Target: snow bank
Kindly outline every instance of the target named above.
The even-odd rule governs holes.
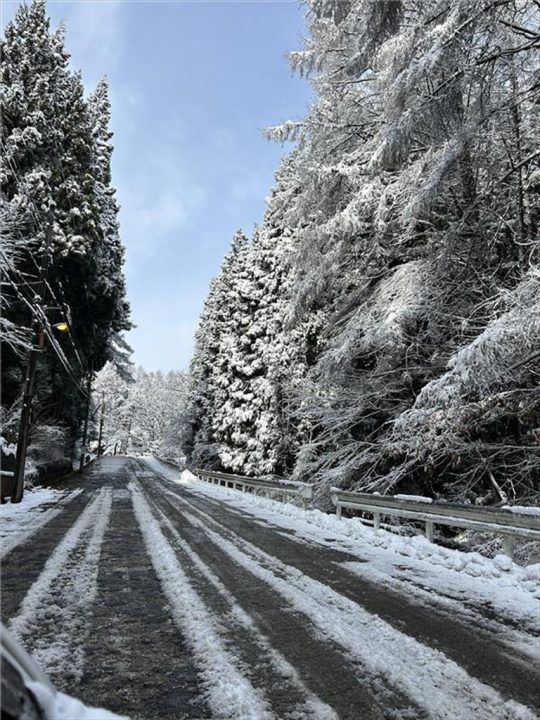
[[[42,505],[56,502],[65,495],[64,491],[55,490],[51,488],[37,487],[31,490],[28,490],[24,493],[22,501],[16,504],[10,503],[5,503],[0,506],[0,513],[3,523],[12,520],[22,522],[29,512]]]
[[[0,505],[0,518],[1,522],[0,531],[0,557],[4,557],[15,547],[25,541],[41,528],[53,519],[62,509],[68,503],[82,492],[81,488],[71,491],[61,491],[43,487],[37,487],[31,490],[26,490],[20,503],[15,504],[9,503]]]
[[[137,458],[142,459],[149,468],[166,479],[178,484],[196,480],[196,478],[188,469],[180,472],[161,462],[159,459],[152,455],[145,456]]]

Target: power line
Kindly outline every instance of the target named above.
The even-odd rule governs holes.
[[[29,204],[29,209],[34,220],[39,229],[46,237],[46,230],[43,225],[39,212],[32,197],[27,192],[21,177],[16,166],[8,155],[7,159],[15,178],[18,182],[19,187],[23,192]],[[62,288],[60,288],[63,300],[61,304],[49,282],[45,278],[44,282],[51,295],[53,301],[63,315],[64,320],[69,328],[71,324],[68,321],[65,310],[67,304]],[[81,358],[79,351],[76,346],[70,330],[67,333],[75,355],[84,374],[89,366],[86,360],[86,368]],[[30,244],[26,243],[24,248],[39,272],[41,268],[33,252]],[[15,272],[22,278],[25,285],[29,285],[18,268],[14,268]],[[5,141],[1,140],[5,151],[6,147]],[[50,248],[46,248],[44,252],[51,252]]]
[[[80,386],[80,382],[74,373],[73,369],[65,355],[54,334],[48,318],[45,311],[36,301],[39,296],[35,293],[33,299],[26,298],[18,286],[9,277],[8,281],[12,286],[19,299],[23,302],[30,311],[34,321],[43,324],[45,332],[51,343],[52,348],[57,356],[64,369],[83,397],[87,397],[87,393],[82,390]]]

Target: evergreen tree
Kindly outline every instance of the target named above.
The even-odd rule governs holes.
[[[178,461],[182,455],[181,448],[187,428],[186,412],[188,388],[186,373],[172,371],[166,374],[160,372],[150,373],[139,367],[128,380],[113,362],[108,362],[96,377],[93,388],[93,404],[95,408],[92,436],[96,442],[103,414],[102,445],[105,452],[134,453],[141,454],[152,453],[163,459]]]
[[[529,359],[537,357],[527,339],[536,337],[539,193],[537,56],[531,51],[538,39],[536,4],[466,0],[420,4],[406,0],[376,3],[366,0],[311,0],[306,4],[309,33],[303,50],[291,54],[292,67],[311,78],[315,97],[305,119],[268,130],[270,138],[296,140],[296,148],[283,165],[262,227],[257,232],[238,273],[236,290],[229,293],[231,319],[219,321],[221,343],[213,346],[213,363],[220,369],[205,411],[208,439],[222,465],[244,473],[290,472],[295,455],[293,476],[318,482],[323,496],[327,483],[380,491],[401,490],[463,498],[467,492],[484,499],[486,488],[527,494],[539,477],[530,443],[539,425],[537,387],[529,363],[514,377],[504,375],[491,342],[495,338],[512,367],[518,347]],[[422,438],[441,435],[433,456]],[[526,323],[526,332],[512,330],[511,321]],[[467,418],[465,434],[457,431],[458,419]]]
[[[533,77],[537,63],[516,36],[533,34],[535,11],[530,4],[458,2],[451,6],[439,2],[423,6],[405,2],[374,3],[358,1],[346,4],[309,3],[310,36],[303,51],[291,55],[293,66],[311,75],[317,98],[303,124],[288,123],[269,132],[276,138],[297,137],[297,162],[303,183],[287,212],[297,235],[296,314],[301,317],[321,304],[328,309],[327,342],[295,413],[298,422],[308,415],[317,431],[305,453],[311,460],[305,470],[314,477],[369,488],[388,487],[389,455],[384,453],[392,420],[409,407],[424,384],[441,374],[454,351],[490,320],[485,304],[502,283],[511,288],[526,268],[522,247],[530,248],[529,261],[538,258],[535,183],[537,157],[532,149],[532,124],[538,126]],[[413,488],[419,476],[399,474]]]
[[[30,294],[28,281],[36,281],[45,267],[48,294],[38,303],[60,307],[70,318],[70,336],[56,338],[39,362],[37,391],[40,407],[47,409],[40,419],[65,422],[75,433],[82,413],[82,398],[78,386],[84,374],[100,369],[111,354],[114,335],[130,327],[122,273],[123,251],[118,238],[117,209],[110,179],[109,110],[105,87],[101,84],[91,102],[85,101],[80,75],[69,70],[63,27],[51,34],[43,0],[34,0],[29,6],[22,5],[6,28],[2,48],[2,149],[4,160],[2,167],[2,197],[20,242],[16,266],[11,269],[6,316],[15,326],[28,326],[31,322],[27,304],[21,298]],[[17,399],[22,387],[24,362],[7,346],[3,347],[3,369],[9,381],[4,384],[3,402],[9,405]],[[64,318],[60,315],[49,319],[54,322]],[[71,369],[67,380],[65,365]],[[46,239],[51,228],[50,242]]]
[[[215,434],[214,415],[218,407],[217,396],[219,384],[227,383],[227,376],[224,372],[224,360],[221,354],[225,345],[222,339],[227,331],[231,332],[233,307],[231,303],[239,273],[240,264],[247,251],[248,239],[239,229],[233,237],[229,252],[224,259],[219,275],[212,281],[209,294],[204,307],[196,337],[195,351],[191,365],[191,383],[190,402],[192,422],[191,440],[186,447],[187,454],[191,457],[195,465],[206,467],[219,467],[221,462]]]

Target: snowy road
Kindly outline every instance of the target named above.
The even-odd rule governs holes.
[[[521,616],[498,614],[497,605],[483,600],[471,608],[470,596],[460,601],[457,591],[442,592],[428,577],[400,580],[391,569],[385,579],[366,546],[365,557],[327,537],[318,539],[295,531],[269,509],[243,512],[232,495],[197,483],[175,483],[171,472],[141,458],[104,458],[87,469],[82,480],[73,478],[57,512],[21,531],[19,546],[12,537],[3,563],[2,616],[61,689],[82,699],[141,720],[196,718],[380,719],[525,720],[535,718],[540,702],[538,663],[538,623],[524,605]]]

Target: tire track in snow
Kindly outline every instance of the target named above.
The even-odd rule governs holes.
[[[225,648],[211,615],[198,595],[193,589],[170,544],[165,537],[138,485],[132,482],[128,485],[132,493],[133,508],[143,536],[147,550],[179,628],[191,646],[207,687],[209,704],[216,717],[238,720],[270,720],[273,716],[261,691],[254,688],[246,677],[239,671],[237,659]]]
[[[30,521],[27,527],[26,523],[18,532],[2,537],[1,541],[0,560],[2,560],[16,547],[24,543],[28,540],[38,531],[54,519],[58,515],[63,512],[66,506],[83,492],[83,488],[77,488],[59,500],[54,506],[39,514],[34,512],[30,514]]]
[[[250,668],[256,672],[263,666],[268,666],[268,670],[264,673],[267,677],[261,678],[270,689],[267,696],[271,703],[274,688],[288,700],[289,709],[288,714],[298,720],[311,718],[315,720],[339,720],[334,710],[308,689],[300,679],[296,670],[271,644],[261,632],[254,621],[238,604],[234,596],[181,536],[163,510],[154,501],[153,504],[160,520],[175,543],[210,585],[210,590],[221,597],[224,606],[218,630],[226,643],[236,643],[237,651],[241,651],[239,644],[243,637],[249,638],[250,649],[258,654],[258,668]]]
[[[83,677],[77,690],[77,696],[87,704],[104,707],[135,720],[191,720],[211,717],[211,712],[202,697],[204,690],[189,646],[177,628],[146,548],[133,508],[131,493],[127,488],[127,482],[133,478],[132,461],[120,460],[116,471],[107,470],[107,480],[113,487],[112,515],[103,540],[96,595],[90,620]]]
[[[46,563],[43,570],[24,598],[19,613],[10,623],[10,630],[26,646],[54,683],[61,688],[70,686],[79,680],[82,674],[85,656],[84,648],[87,632],[86,614],[96,595],[98,568],[103,538],[109,519],[112,501],[110,488],[102,488],[95,499],[90,502],[66,534]]]
[[[218,576],[234,597],[235,604],[254,617],[273,647],[296,669],[304,685],[336,711],[340,718],[371,720],[427,720],[427,715],[417,706],[413,706],[409,699],[381,680],[366,675],[362,666],[352,661],[337,644],[323,636],[306,616],[291,609],[290,603],[265,583],[230,559],[219,546],[209,542],[205,534],[186,520],[183,509],[178,508],[178,499],[173,492],[167,512],[174,511],[173,520],[185,542],[192,546]],[[245,654],[251,667],[250,676],[257,677],[258,656],[252,645]],[[278,718],[288,718],[289,702],[280,704],[270,688],[269,696],[273,698]],[[215,600],[216,595],[205,586],[204,591],[207,602],[216,614],[220,614],[220,606]],[[161,499],[162,488],[152,484],[152,494]],[[262,680],[263,687],[268,687],[268,683]]]
[[[456,608],[454,612],[442,602],[426,605],[423,598],[405,588],[398,589],[392,582],[392,568],[387,568],[385,576],[380,572],[376,582],[371,572],[370,561],[362,562],[358,573],[353,573],[345,563],[358,560],[344,547],[332,545],[326,548],[317,547],[310,543],[298,542],[294,528],[289,527],[281,531],[271,527],[275,518],[258,526],[250,513],[237,513],[229,507],[230,498],[213,499],[205,495],[213,487],[202,483],[195,489],[190,486],[173,487],[172,483],[167,485],[177,495],[189,497],[191,504],[219,519],[222,524],[267,552],[348,598],[403,633],[425,645],[441,651],[478,681],[497,689],[503,697],[510,698],[527,706],[540,708],[540,688],[537,665],[528,658],[526,654],[538,656],[538,646],[530,653],[535,639],[526,637],[524,645],[499,625],[488,628],[480,621]],[[511,645],[509,640],[517,640],[517,645]]]
[[[233,560],[281,594],[297,611],[307,615],[323,634],[346,650],[351,659],[361,663],[369,673],[384,677],[408,696],[415,704],[426,709],[431,718],[442,720],[449,717],[472,718],[478,720],[536,720],[537,716],[530,709],[519,703],[505,699],[493,688],[475,679],[441,652],[424,645],[395,629],[377,616],[367,612],[358,604],[265,552],[227,528],[212,517],[175,493],[165,490],[183,505],[203,517],[203,522],[191,512],[183,510],[184,518],[201,530]]]

